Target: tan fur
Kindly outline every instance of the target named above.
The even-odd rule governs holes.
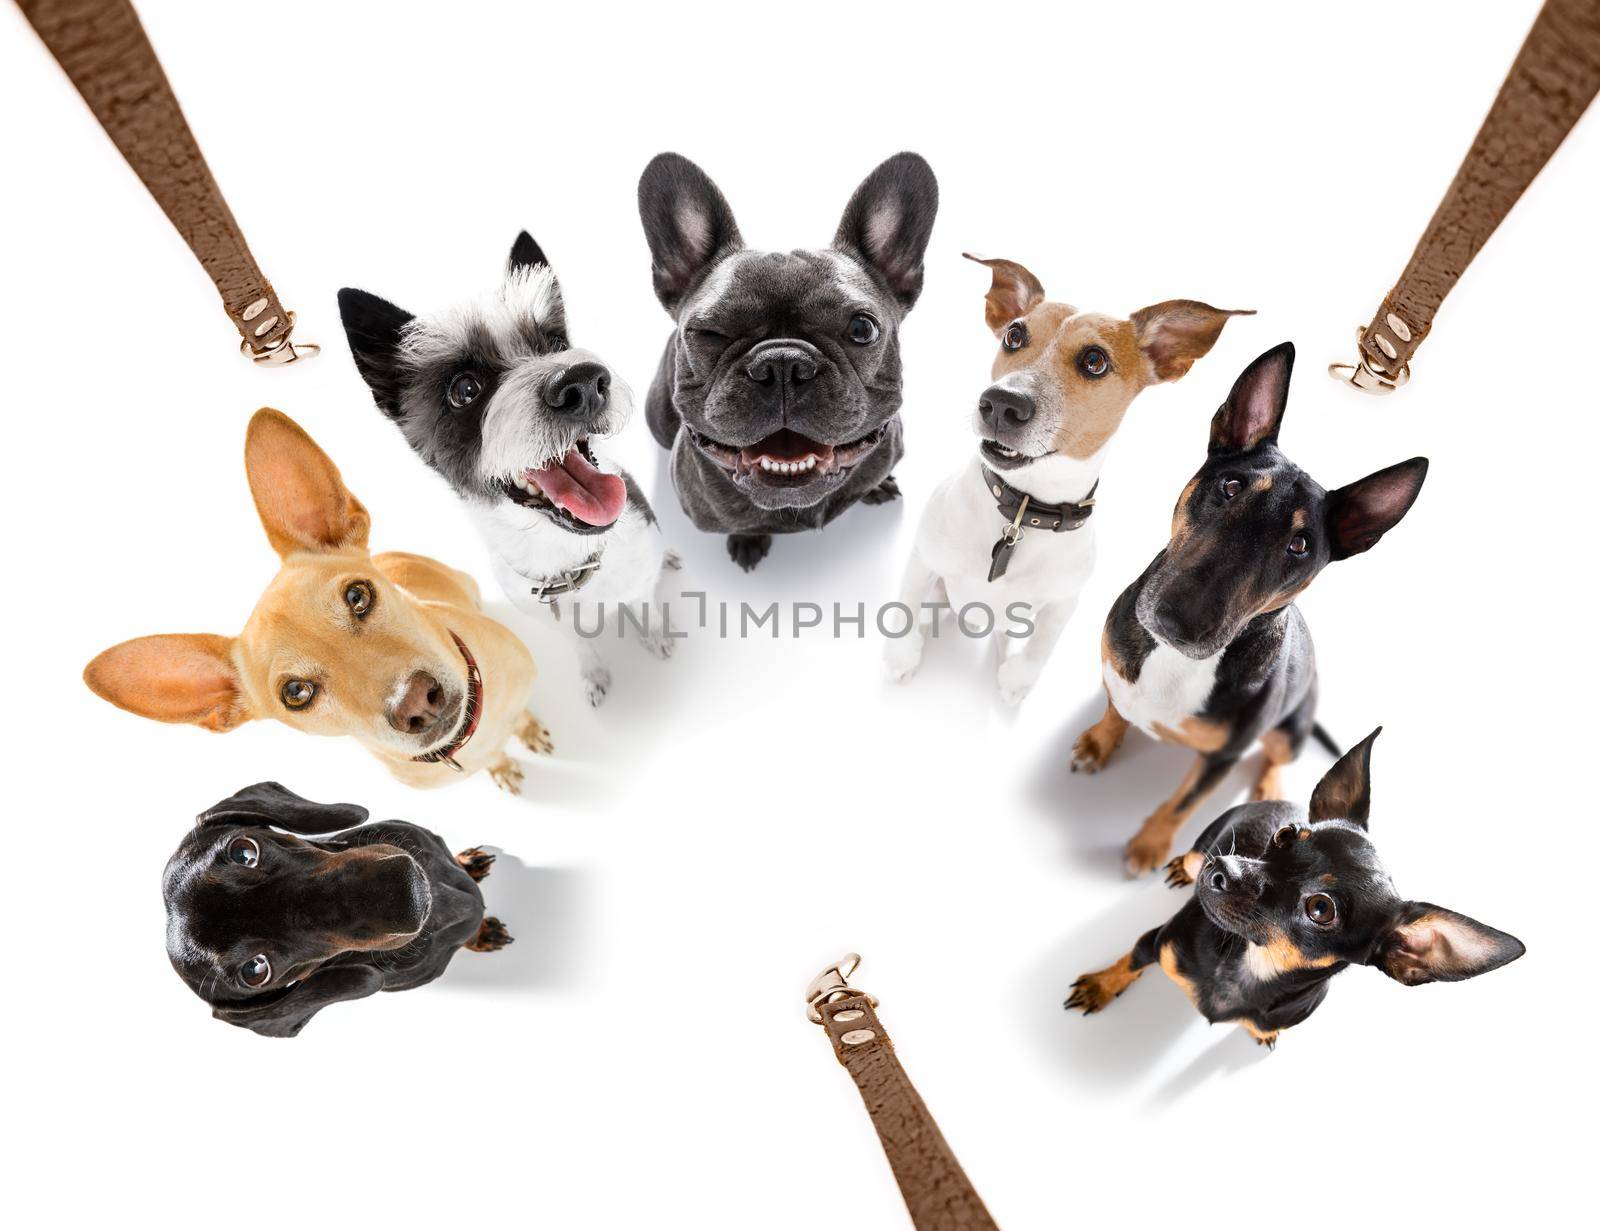
[[[1304,969],[1323,968],[1333,965],[1338,959],[1331,955],[1309,958],[1285,934],[1277,933],[1264,945],[1250,944],[1247,948],[1245,957],[1246,965],[1257,978],[1266,979]]]
[[[1283,799],[1281,783],[1281,767],[1291,762],[1293,755],[1287,735],[1280,730],[1274,729],[1263,734],[1260,738],[1264,759],[1264,766],[1252,793],[1252,799],[1258,801]]]
[[[1138,310],[1127,320],[1104,314],[1080,312],[1068,303],[1047,300],[1042,282],[1018,262],[965,255],[991,269],[993,279],[985,300],[985,319],[991,330],[1001,338],[1012,323],[1020,320],[1028,331],[1028,344],[1018,351],[999,350],[991,370],[994,379],[1026,368],[1058,393],[1054,446],[1058,452],[1081,460],[1095,455],[1115,433],[1133,399],[1149,385],[1177,379],[1211,349],[1229,317],[1248,313],[1217,309],[1196,301],[1173,300]],[[1110,359],[1112,370],[1097,379],[1078,369],[1078,357],[1089,346],[1100,347]]]
[[[140,716],[227,731],[250,719],[273,718],[310,734],[355,736],[401,780],[415,786],[440,786],[465,776],[446,764],[414,761],[422,746],[390,727],[385,712],[400,683],[417,670],[428,672],[455,691],[465,691],[466,665],[450,634],[464,641],[482,673],[483,707],[477,730],[455,758],[466,775],[485,768],[511,789],[520,775],[503,750],[506,742],[526,721],[525,703],[536,672],[531,657],[516,635],[481,612],[472,578],[426,557],[402,553],[368,554],[368,512],[344,485],[335,465],[297,424],[276,410],[262,409],[252,418],[246,444],[246,471],[263,527],[283,562],[238,636],[182,635],[143,638],[111,648],[90,663],[83,676],[97,695]],[[343,602],[344,590],[357,579],[369,583],[377,597],[366,620],[355,622]],[[319,695],[302,711],[289,710],[281,700],[282,685],[293,678],[317,682]]]
[[[1108,699],[1106,710],[1099,721],[1080,735],[1074,746],[1074,771],[1092,773],[1102,768],[1122,743],[1129,726],[1128,722]]]
[[[1169,942],[1161,946],[1159,954],[1159,963],[1162,970],[1184,993],[1194,1004],[1199,1005],[1194,983],[1179,970],[1175,946]]]
[[[1197,761],[1171,798],[1164,803],[1146,820],[1125,849],[1126,865],[1131,875],[1139,875],[1155,870],[1167,862],[1175,835],[1209,793],[1205,791],[1184,803],[1184,798],[1197,786],[1206,763],[1203,757]]]
[[[1153,724],[1153,730],[1163,741],[1180,745],[1202,753],[1216,752],[1226,744],[1231,734],[1231,728],[1228,724],[1191,715],[1183,719],[1177,728],[1171,728],[1159,723]]]
[[[1085,974],[1075,981],[1067,1004],[1068,1008],[1080,1009],[1086,1014],[1097,1013],[1140,978],[1142,971],[1133,968],[1131,952],[1104,970]]]

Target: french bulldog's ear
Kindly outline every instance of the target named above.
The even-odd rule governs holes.
[[[1214,345],[1227,321],[1235,315],[1254,315],[1254,310],[1222,310],[1198,301],[1180,299],[1167,301],[1137,310],[1131,317],[1139,347],[1151,364],[1157,382],[1174,381],[1183,376],[1195,361],[1205,356]]]
[[[662,153],[653,158],[642,173],[638,188],[639,211],[652,257],[652,276],[658,299],[673,314],[683,299],[713,264],[744,245],[730,207],[715,183],[695,164],[677,153]]]
[[[398,354],[402,331],[413,318],[412,314],[377,296],[355,288],[342,288],[337,295],[340,314],[352,355],[359,373],[367,383],[379,408],[392,418],[400,413],[401,376],[399,371]]]
[[[1328,516],[1333,559],[1343,559],[1370,549],[1382,536],[1402,519],[1416,500],[1428,469],[1428,459],[1418,457],[1392,466],[1330,493]]]
[[[197,825],[236,824],[245,821],[303,835],[327,834],[357,826],[365,822],[369,814],[367,809],[354,804],[322,804],[307,800],[275,782],[261,782],[245,788],[208,809],[197,818]]]
[[[1526,948],[1517,938],[1455,912],[1424,902],[1406,902],[1382,935],[1368,963],[1408,987],[1436,981],[1461,981],[1510,963],[1524,954]]]
[[[1254,360],[1237,379],[1225,402],[1215,414],[1211,427],[1210,452],[1214,454],[1247,452],[1264,444],[1276,442],[1286,404],[1296,349],[1291,342],[1284,342]]]
[[[279,411],[264,407],[254,414],[247,429],[245,456],[248,483],[261,521],[273,547],[281,557],[300,551],[320,552],[366,546],[371,519],[364,507],[345,486],[335,464],[297,423]]]
[[[858,256],[885,281],[902,308],[909,311],[919,296],[923,279],[923,261],[938,207],[938,185],[930,165],[918,154],[903,151],[882,163],[858,187],[846,207],[833,244]]]
[[[997,336],[1002,335],[1010,323],[1027,314],[1045,298],[1045,289],[1035,275],[1019,263],[1002,258],[988,259],[966,251],[963,257],[987,267],[992,273],[991,286],[985,297],[985,322]]]
[[[527,231],[521,231],[517,237],[511,249],[508,261],[508,273],[514,274],[521,270],[530,269],[537,266],[549,266],[549,261],[538,244]]]
[[[229,732],[252,717],[232,656],[234,639],[210,634],[171,634],[138,638],[107,649],[91,661],[82,673],[85,682],[98,696],[122,709],[156,721],[193,724],[215,732]]]
[[[1365,830],[1368,826],[1371,795],[1370,765],[1372,745],[1383,728],[1378,727],[1357,745],[1350,749],[1328,770],[1314,790],[1309,811],[1310,821],[1345,820]]]

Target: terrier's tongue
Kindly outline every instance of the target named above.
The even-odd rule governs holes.
[[[524,476],[555,504],[585,523],[596,526],[610,525],[621,515],[627,500],[625,483],[619,476],[597,470],[575,446],[557,463],[542,469],[527,471]]]

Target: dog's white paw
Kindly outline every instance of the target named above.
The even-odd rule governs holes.
[[[644,648],[652,655],[663,660],[670,658],[674,651],[677,640],[663,633],[657,634],[651,634],[641,635],[640,640]]]
[[[586,695],[591,706],[599,707],[605,700],[612,682],[611,674],[608,668],[602,667],[584,673],[583,679]]]
[[[1004,704],[1013,707],[1020,705],[1029,694],[1039,678],[1040,670],[1036,664],[1019,656],[1007,660],[1000,666],[997,677],[1001,698]]]
[[[896,683],[903,683],[910,680],[916,673],[922,661],[925,642],[922,632],[913,630],[904,637],[888,641],[884,658],[890,679]]]

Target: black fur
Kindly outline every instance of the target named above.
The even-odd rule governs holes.
[[[1366,831],[1370,800],[1370,756],[1376,730],[1331,768],[1316,790],[1310,810],[1274,800],[1230,808],[1203,833],[1188,856],[1174,861],[1172,883],[1188,884],[1188,867],[1196,867],[1194,895],[1167,923],[1144,934],[1119,966],[1078,979],[1065,1005],[1095,1013],[1148,966],[1159,962],[1189,991],[1198,1010],[1211,1022],[1242,1022],[1269,1047],[1278,1032],[1304,1021],[1323,1000],[1330,979],[1349,965],[1372,965],[1406,985],[1471,978],[1517,959],[1525,949],[1516,938],[1451,911],[1398,895]]]
[[[383,991],[408,990],[439,977],[459,948],[475,940],[486,917],[476,881],[432,832],[397,820],[363,826],[368,811],[352,804],[313,804],[271,781],[248,787],[204,813],[168,862],[163,879],[170,961],[186,983],[212,1006],[215,1018],[270,1036],[292,1037],[326,1005]],[[242,966],[260,953],[269,960],[272,977],[256,987],[243,982]],[[255,844],[256,865],[244,867],[230,859],[229,850],[238,841]],[[479,879],[487,870],[481,859],[473,865]],[[396,947],[392,937],[417,933]]]

